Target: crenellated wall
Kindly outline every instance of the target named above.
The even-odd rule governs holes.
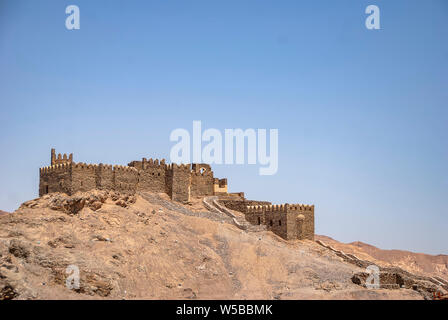
[[[262,201],[248,200],[244,198],[244,195],[242,198],[238,199],[230,199],[230,197],[220,197],[219,202],[228,208],[232,210],[235,210],[244,213],[246,213],[248,207],[252,206],[256,206],[271,205],[271,202],[266,201]],[[258,224],[258,220],[256,219],[250,219],[253,217],[247,214],[246,219],[247,220],[253,224]]]
[[[191,195],[195,197],[209,196],[214,195],[214,181],[213,172],[211,169],[210,165],[206,164],[193,164],[191,172]]]
[[[292,204],[283,204],[279,205],[262,205],[248,206],[245,213],[247,221],[256,224],[262,224],[266,225],[268,229],[285,239],[289,240],[296,239],[305,239],[314,240],[314,205]]]
[[[112,165],[104,164],[103,165],[102,163],[98,165],[96,172],[96,185],[98,189],[105,190],[113,190],[115,187],[115,174]]]
[[[72,188],[71,193],[78,191],[87,191],[96,188],[97,184],[96,171],[97,166],[92,164],[80,163],[73,163],[71,167],[72,169],[71,176],[72,174]]]
[[[113,169],[115,181],[114,188],[117,191],[127,193],[134,193],[137,191],[137,187],[139,172],[136,168],[127,166],[115,165]]]
[[[183,165],[172,164],[172,187],[171,196],[172,200],[180,202],[189,202],[191,194],[191,174],[190,165]]]
[[[184,202],[190,201],[190,197],[201,197],[215,194],[215,180],[210,165],[204,164],[190,164],[186,165],[166,164],[164,160],[142,158],[142,161],[132,161],[126,166],[117,165],[77,163],[73,162],[73,155],[57,154],[53,148],[51,154],[51,166],[40,169],[40,176],[39,195],[54,192],[61,192],[72,194],[78,191],[87,191],[93,189],[113,190],[128,193],[134,193],[138,191],[145,191],[169,194],[173,200]],[[216,180],[221,187],[227,189],[227,179]],[[219,189],[220,194],[224,194],[222,189]]]
[[[138,184],[137,189],[139,191],[149,191],[158,193],[163,192],[167,192],[166,181],[167,170],[167,166],[163,158],[160,162],[156,158],[156,160],[143,158],[142,161],[132,161],[129,165],[139,170]]]
[[[71,172],[72,164],[68,163],[64,163],[62,164],[58,164],[41,168],[40,167],[39,173],[40,177],[39,188],[39,197],[47,193],[56,192],[60,192],[70,194],[71,192],[72,181],[72,177]]]
[[[51,160],[50,162],[51,166],[59,164],[63,164],[72,163],[73,161],[73,154],[70,154],[68,157],[67,154],[58,154],[56,155],[55,149],[51,149]]]

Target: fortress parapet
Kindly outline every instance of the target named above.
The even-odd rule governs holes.
[[[56,155],[55,149],[51,149],[51,166],[59,164],[63,164],[72,163],[73,161],[73,154],[69,154],[69,156],[66,155],[68,154],[58,154]]]
[[[172,199],[181,202],[190,202],[190,197],[215,196],[215,179],[209,164],[166,164],[165,160],[143,158],[139,161],[132,161],[127,166],[117,165],[77,163],[73,162],[73,154],[56,154],[55,149],[51,149],[51,165],[39,169],[40,176],[39,191],[40,196],[53,192],[61,192],[72,194],[78,191],[87,191],[93,189],[114,190],[129,193],[134,193],[138,191],[162,192],[170,195]],[[227,194],[227,179],[217,179],[219,188],[216,193]]]
[[[267,226],[267,228],[283,238],[288,240],[297,239],[305,239],[314,240],[314,205],[298,204],[280,204],[278,205],[255,205],[247,206],[245,211],[246,219],[251,223],[260,225],[262,224]]]

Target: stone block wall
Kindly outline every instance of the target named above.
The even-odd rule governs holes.
[[[114,166],[115,188],[113,188],[117,191],[125,193],[129,193],[134,194],[137,190],[138,177],[139,173],[137,169],[132,167],[124,166]]]
[[[55,149],[51,149],[51,161],[50,159],[51,166],[59,164],[63,164],[72,163],[73,161],[73,154],[70,154],[67,158],[67,154],[63,154],[63,155],[60,154],[56,155]]]
[[[211,169],[210,165],[206,164],[192,164],[191,177],[191,196],[196,197],[210,196],[214,195],[214,181],[213,172]]]
[[[184,202],[190,202],[191,173],[189,165],[181,165],[173,164],[172,167],[173,178],[172,179],[172,186],[171,197],[173,201]]]
[[[302,237],[303,239],[314,240],[315,225],[314,224],[314,205],[294,204],[288,206],[288,212],[291,213],[294,218],[289,221],[294,222],[295,225],[290,228],[297,230],[296,224],[298,223],[296,218],[299,214],[303,216],[303,220]]]
[[[232,210],[238,211],[244,213],[246,213],[248,205],[249,206],[256,206],[271,205],[271,202],[265,201],[259,201],[242,199],[234,200],[230,199],[226,197],[227,198],[220,198],[219,201],[222,204],[226,207]],[[245,219],[249,221],[249,216]]]
[[[142,161],[132,161],[126,166],[115,165],[74,163],[72,154],[68,155],[57,154],[53,148],[51,154],[51,165],[40,169],[39,195],[54,192],[61,192],[72,194],[78,191],[87,191],[92,189],[113,190],[128,193],[134,193],[138,191],[146,191],[159,193],[163,192],[169,194],[173,200],[184,202],[190,201],[190,196],[202,197],[214,195],[215,180],[210,165],[206,164],[196,164],[180,165],[166,164],[164,159],[157,160],[143,158]],[[227,185],[227,179],[217,180],[220,186]]]
[[[281,205],[262,205],[248,206],[245,214],[248,221],[252,223],[261,223],[266,225],[267,229],[287,240],[302,239],[314,240],[314,205],[291,204],[285,204]]]
[[[99,164],[97,168],[96,175],[96,185],[97,189],[106,190],[114,190],[115,186],[115,174],[112,165]]]
[[[71,171],[72,181],[71,190],[70,194],[71,194],[77,191],[82,191],[82,192],[90,190],[96,188],[97,184],[96,170],[98,166],[90,164],[80,163],[73,163],[71,166]]]
[[[289,240],[294,239],[294,235],[288,233],[287,227],[288,227],[288,218],[286,209],[285,205],[272,205],[268,206],[263,206],[265,226],[266,224],[267,229],[273,232],[283,238]]]
[[[71,164],[65,163],[67,164],[60,164],[52,166],[41,168],[39,171],[40,178],[39,187],[39,196],[49,193],[54,192],[60,192],[70,194],[71,192],[72,181],[71,180]]]
[[[137,169],[139,173],[137,189],[139,191],[148,191],[158,193],[167,192],[166,182],[167,168],[164,158],[160,162],[156,158],[155,162],[152,158],[148,160],[144,157],[141,162],[137,161],[132,161],[129,165]]]

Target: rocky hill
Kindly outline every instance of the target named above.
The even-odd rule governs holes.
[[[352,279],[366,269],[347,262],[337,254],[313,241],[298,241],[288,242],[267,231],[241,230],[233,219],[217,210],[207,210],[201,199],[195,199],[188,205],[180,205],[169,200],[167,194],[154,194],[144,193],[133,196],[102,191],[94,191],[70,196],[55,193],[24,203],[15,213],[0,216],[0,299],[422,299],[427,297],[415,288],[377,289],[367,289]],[[79,288],[67,289],[67,278],[74,269],[79,269],[80,281]],[[426,288],[433,288],[433,284],[421,284]]]
[[[350,243],[342,243],[326,236],[316,235],[316,239],[321,240],[335,248],[343,251],[347,253],[354,254],[367,260],[372,261],[379,265],[387,267],[395,266],[403,269],[409,272],[421,275],[430,276],[437,276],[448,280],[448,255],[432,255],[421,253],[416,253],[408,251],[398,250],[384,250],[368,244],[358,241]]]

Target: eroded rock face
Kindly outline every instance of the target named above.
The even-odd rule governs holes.
[[[30,254],[30,250],[28,245],[27,245],[22,241],[16,239],[12,239],[10,242],[9,248],[9,252],[18,258],[22,258],[24,259],[28,258]]]
[[[60,211],[70,214],[76,214],[85,207],[87,207],[94,211],[101,209],[102,205],[109,199],[115,202],[115,204],[126,209],[131,204],[135,203],[136,199],[135,195],[123,194],[112,191],[94,190],[87,192],[78,192],[71,196],[61,193],[54,193],[46,195],[40,198],[29,201],[22,204],[21,208],[49,208],[53,210]]]
[[[13,287],[8,283],[5,281],[1,279],[0,280],[0,300],[10,300],[14,299],[17,295],[17,293]]]

